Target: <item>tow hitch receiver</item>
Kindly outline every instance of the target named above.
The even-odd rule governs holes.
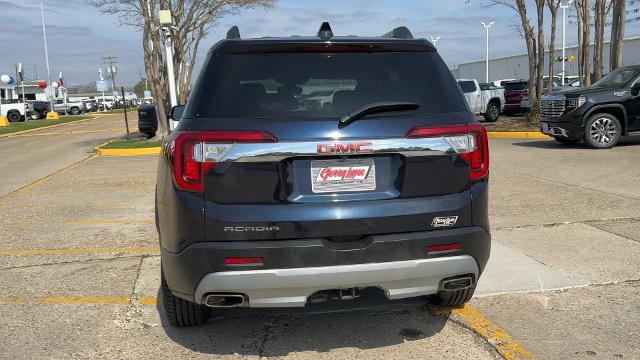
[[[356,298],[360,297],[360,290],[357,288],[350,288],[346,289],[327,290],[314,293],[309,299],[309,303],[324,303],[330,300],[352,300]]]

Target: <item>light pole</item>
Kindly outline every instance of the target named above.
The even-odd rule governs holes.
[[[99,67],[98,71],[100,80],[101,82],[101,86],[105,85],[102,83],[104,80],[103,71],[101,67]],[[102,98],[103,102],[102,103],[103,107],[103,111],[106,111],[106,102],[104,88],[103,86],[102,94]],[[100,111],[99,107],[98,106],[98,111]]]
[[[431,40],[431,41],[434,46],[435,47],[437,43],[440,39],[442,37],[438,36],[439,37],[430,36]]]
[[[496,22],[491,22],[488,24],[484,23],[486,22],[481,22],[481,23],[484,27],[486,30],[486,80],[485,82],[489,83],[489,30],[495,23]]]
[[[569,0],[564,4],[560,3],[560,7],[562,10],[563,17],[562,26],[562,69],[561,82],[562,86],[565,86],[565,77],[566,47],[566,9],[568,9],[573,0]],[[553,56],[553,54],[550,55]],[[552,76],[552,74],[549,75]]]
[[[47,43],[46,30],[44,12],[44,6],[43,4],[44,0],[41,0],[41,13],[43,33],[44,42],[45,54],[47,73],[47,82],[50,86],[50,70],[48,52],[48,47]],[[49,90],[48,92],[48,96],[50,103],[50,114],[55,113],[54,110],[53,99]],[[50,118],[55,118],[56,116],[54,115]],[[47,117],[49,119],[49,113]]]
[[[177,96],[175,77],[173,58],[173,50],[171,30],[173,26],[172,16],[170,10],[160,10],[159,15],[162,32],[164,36],[168,77],[169,93],[170,101],[172,108],[178,105]],[[169,121],[170,130],[174,130],[175,127],[174,118]]]

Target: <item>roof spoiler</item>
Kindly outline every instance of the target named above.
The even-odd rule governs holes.
[[[226,39],[230,40],[237,39],[241,39],[239,28],[236,26],[232,26],[228,31],[226,37]]]
[[[396,28],[389,32],[381,36],[381,37],[386,38],[407,39],[414,39],[414,38],[411,32],[407,27],[403,26]]]

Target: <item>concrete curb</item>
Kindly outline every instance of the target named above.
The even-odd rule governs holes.
[[[502,139],[548,139],[551,138],[547,135],[538,132],[531,131],[525,132],[509,131],[505,132],[491,131],[487,133],[489,138]]]
[[[160,147],[125,149],[101,149],[101,147],[109,143],[108,142],[95,148],[95,152],[99,155],[120,156],[129,156],[144,155],[159,154],[161,149]],[[550,137],[544,134],[537,132],[488,132],[488,137],[498,139],[549,139]],[[116,140],[115,138],[109,142]]]
[[[57,124],[35,128],[11,133],[4,134],[0,135],[0,138],[2,138],[14,136],[32,132],[47,129],[53,128],[70,124],[74,124],[102,118],[99,116],[94,116],[90,114],[86,114],[91,118],[73,121]],[[48,121],[46,120],[37,120],[40,121]],[[31,120],[34,121],[36,120]]]
[[[148,155],[152,155],[159,154],[161,150],[161,147],[150,147],[148,148],[122,149],[106,149],[96,148],[95,151],[98,155],[117,156],[127,156]]]

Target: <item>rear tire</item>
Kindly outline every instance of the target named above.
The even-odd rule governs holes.
[[[15,111],[10,111],[7,115],[7,120],[10,122],[17,122],[21,121],[21,116],[19,112]]]
[[[570,139],[562,137],[554,137],[555,140],[560,143],[566,145],[575,145],[581,142],[583,140],[581,139]]]
[[[168,287],[163,273],[161,273],[161,280],[163,299],[163,307],[170,324],[175,327],[191,327],[200,326],[206,324],[210,316],[211,309],[205,306],[191,302],[175,296]]]
[[[474,293],[475,289],[475,284],[473,286],[462,290],[450,291],[446,291],[442,290],[436,294],[432,300],[434,304],[441,306],[450,307],[456,307],[461,306],[468,302],[472,297]]]
[[[70,114],[72,115],[76,115],[80,114],[81,111],[80,110],[78,107],[72,107],[70,110]]]
[[[499,117],[500,110],[498,104],[494,102],[492,102],[488,104],[484,117],[485,121],[488,122],[492,123],[497,121]]]

